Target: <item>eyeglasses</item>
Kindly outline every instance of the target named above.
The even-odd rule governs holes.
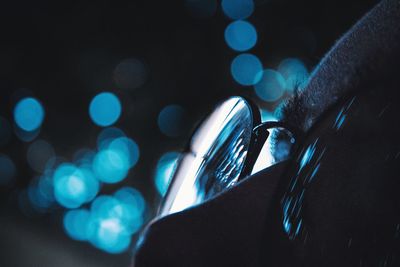
[[[260,113],[256,105],[242,97],[236,96],[228,99],[219,104],[211,114],[202,122],[194,133],[185,151],[181,157],[159,211],[158,216],[162,217],[169,214],[178,212],[203,202],[215,196],[261,169],[268,166],[268,155],[261,153],[268,144],[267,140],[271,130],[280,135],[286,135],[284,146],[276,147],[272,144],[274,150],[281,155],[275,163],[287,157],[300,134],[280,122],[274,121],[262,123]]]

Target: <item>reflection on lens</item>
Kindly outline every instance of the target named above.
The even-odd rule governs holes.
[[[191,141],[190,150],[182,159],[176,172],[167,194],[160,212],[161,215],[177,212],[202,202],[214,196],[237,182],[243,168],[249,146],[252,133],[253,123],[253,116],[251,108],[245,100],[239,97],[233,97],[222,103],[204,122],[196,132]]]

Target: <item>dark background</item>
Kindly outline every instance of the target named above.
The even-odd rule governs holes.
[[[139,144],[141,154],[139,162],[122,183],[103,187],[101,194],[111,193],[123,185],[133,186],[141,191],[150,207],[155,207],[160,199],[153,186],[154,169],[158,159],[164,152],[181,149],[190,135],[190,131],[201,118],[220,100],[232,95],[245,95],[253,99],[261,106],[268,109],[274,108],[257,100],[251,87],[243,87],[234,82],[230,73],[230,64],[237,52],[232,51],[224,41],[224,30],[231,20],[224,15],[218,2],[217,12],[210,18],[197,18],[184,1],[97,1],[92,3],[80,1],[23,1],[3,2],[0,11],[0,115],[12,122],[12,113],[18,94],[32,95],[41,100],[46,111],[46,117],[39,137],[44,139],[53,145],[57,154],[69,159],[81,147],[95,147],[97,135],[101,129],[93,124],[88,114],[88,106],[94,95],[102,91],[112,91],[122,100],[123,113],[116,125],[122,129]],[[0,266],[127,266],[131,260],[132,250],[120,255],[108,255],[86,244],[68,239],[62,228],[62,208],[50,213],[27,216],[19,210],[15,196],[28,185],[34,174],[26,161],[26,151],[29,144],[13,136],[8,144],[0,148],[0,152],[12,157],[17,168],[16,184],[1,189],[0,238]],[[258,44],[250,51],[261,59],[265,67],[274,68],[286,57],[298,57],[312,70],[328,50],[341,35],[378,1],[371,0],[345,1],[330,1],[258,0],[253,15],[248,19],[258,30]],[[140,59],[145,63],[148,75],[145,85],[133,90],[117,88],[112,73],[119,62],[132,57]],[[168,104],[178,104],[186,109],[190,126],[181,137],[170,138],[162,134],[157,125],[157,116],[161,109]]]

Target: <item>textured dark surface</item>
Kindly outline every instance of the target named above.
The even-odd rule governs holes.
[[[302,126],[308,133],[283,170],[264,171],[251,177],[246,181],[214,200],[184,212],[164,218],[151,226],[137,257],[137,266],[153,266],[159,264],[166,266],[366,266],[400,266],[400,254],[399,232],[400,228],[399,197],[400,149],[399,100],[400,38],[400,1],[388,0],[381,3],[346,34],[327,55],[315,71],[310,83],[294,108],[289,105],[285,113],[287,120]],[[286,215],[297,231],[291,236],[285,232],[284,221]],[[302,164],[306,150],[315,144],[315,150],[306,164]],[[297,205],[285,214],[285,204],[290,196]],[[259,233],[260,225],[264,225],[263,231]],[[224,224],[220,217],[229,221]],[[337,122],[344,116],[342,123]]]

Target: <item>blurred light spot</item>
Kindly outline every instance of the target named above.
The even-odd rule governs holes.
[[[98,136],[97,141],[97,146],[99,150],[106,148],[114,139],[121,137],[125,137],[125,133],[120,129],[115,127],[110,127],[102,130]]]
[[[230,18],[235,20],[240,19],[244,19],[248,17],[253,13],[254,9],[254,4],[253,0],[222,0],[222,3],[221,3],[224,14]]]
[[[140,193],[132,188],[125,187],[116,192],[113,197],[111,196],[100,196],[94,200],[91,207],[92,219],[89,232],[90,232],[90,242],[95,246],[110,253],[120,253],[126,250],[129,246],[131,239],[131,235],[137,232],[143,224],[143,219],[144,201]]]
[[[135,208],[131,210],[136,211],[141,214],[143,214],[145,210],[146,206],[145,200],[144,199],[141,193],[137,190],[131,187],[123,187],[116,192],[114,193],[114,197],[120,201],[122,203],[124,203]]]
[[[105,219],[101,219],[96,222],[97,225],[93,228],[91,239],[92,244],[101,249],[109,253],[115,254],[123,252],[127,250],[130,244],[131,240],[131,236],[123,232],[124,228],[120,219],[116,218],[107,218]]]
[[[12,182],[16,172],[16,168],[12,160],[7,156],[3,154],[0,154],[0,186],[2,185],[6,185]]]
[[[121,154],[125,155],[128,161],[129,167],[131,167],[135,166],[138,161],[140,152],[139,153],[139,148],[137,144],[133,140],[126,137],[121,137],[116,139],[115,139],[109,144],[108,148],[113,151],[118,151],[120,155]]]
[[[20,140],[24,142],[30,142],[34,140],[40,133],[40,128],[37,129],[33,131],[26,131],[22,129],[17,126],[16,126],[14,130],[15,130],[15,133]]]
[[[55,153],[53,147],[47,142],[43,140],[37,140],[29,146],[27,153],[27,160],[31,168],[36,171],[42,173],[45,169],[46,165],[48,161],[53,159],[55,157]]]
[[[159,114],[158,119],[158,125],[162,133],[170,137],[175,137],[179,136],[183,134],[187,127],[187,120],[186,116],[185,111],[181,106],[175,105],[169,105],[164,107]]]
[[[242,85],[247,86],[253,85],[259,82],[262,76],[263,66],[259,59],[255,56],[251,54],[241,54],[236,56],[232,62],[231,67],[231,73],[235,81]]]
[[[84,203],[89,201],[94,198],[97,193],[99,189],[99,185],[97,180],[96,180],[88,169],[80,169],[74,165],[70,164],[61,164],[56,170],[53,177],[54,183],[54,194],[57,201],[59,203],[63,206],[69,208],[76,208],[80,206]]]
[[[30,132],[35,130],[39,128],[43,122],[44,116],[44,110],[41,104],[38,100],[34,98],[29,97],[23,99],[19,101],[15,107],[14,112],[14,119],[19,128],[26,131]]]
[[[208,18],[212,16],[216,13],[217,9],[217,1],[215,0],[185,0],[185,5],[186,7],[194,17],[199,18]]]
[[[260,110],[261,114],[261,118],[262,122],[273,121],[278,121],[278,119],[274,114],[274,113],[264,109],[262,109]]]
[[[117,86],[122,89],[135,89],[141,87],[146,81],[148,74],[145,66],[140,60],[133,58],[129,58],[120,62],[116,67],[114,71],[114,79]]]
[[[44,212],[49,208],[50,208],[53,203],[52,199],[43,194],[42,193],[39,186],[40,180],[38,179],[34,179],[29,186],[27,191],[29,200],[31,204],[35,211],[40,212]]]
[[[71,210],[66,212],[64,216],[63,222],[66,233],[73,239],[76,240],[83,241],[88,239],[88,227],[90,220],[90,213],[88,210],[84,209],[78,209],[76,210]]]
[[[101,151],[94,157],[93,168],[94,172],[97,178],[103,182],[108,183],[116,183],[121,181],[127,176],[129,168],[129,160],[126,154],[122,153],[120,150],[106,149]]]
[[[295,88],[302,89],[304,88],[308,80],[309,74],[305,65],[298,59],[293,58],[289,58],[284,60],[279,64],[278,70],[282,75],[284,78],[286,82],[286,89],[292,92]]]
[[[283,95],[285,88],[285,81],[283,77],[280,73],[270,69],[266,69],[262,74],[261,80],[256,84],[254,85],[255,91],[258,97],[264,101],[269,102],[273,102],[279,99]]]
[[[107,92],[103,92],[95,96],[92,100],[90,104],[89,111],[90,116],[94,123],[98,125],[103,127],[112,125],[117,121],[120,116],[121,112],[121,104],[117,96],[111,93]]]
[[[50,174],[45,174],[41,177],[40,178],[38,182],[37,188],[40,195],[42,197],[49,203],[53,203],[55,201],[54,194],[54,189],[53,184],[52,173]]]
[[[86,149],[81,149],[74,153],[73,159],[74,163],[78,164],[79,165],[88,164],[92,164],[94,158],[96,154],[93,150],[85,148]]]
[[[169,184],[170,183],[178,163],[178,160],[180,156],[180,154],[176,152],[167,152],[160,158],[157,164],[155,174],[155,186],[160,195],[163,196],[166,194]]]
[[[11,131],[12,133],[11,127],[9,123],[5,118],[1,117],[0,118],[0,146],[2,146],[6,145],[9,141],[11,137]]]
[[[225,31],[225,40],[229,47],[230,47],[234,50],[239,51],[245,51],[251,49],[256,44],[257,40],[257,34],[256,30],[252,24],[246,21],[234,21],[228,25]]]

